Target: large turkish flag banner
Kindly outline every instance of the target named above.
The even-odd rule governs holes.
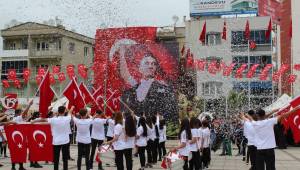
[[[24,163],[26,162],[27,154],[27,138],[26,140],[27,132],[27,128],[26,124],[20,124],[16,125],[8,125],[4,127],[5,130],[9,148],[11,156],[11,162],[14,163]]]
[[[53,162],[53,148],[52,141],[51,128],[49,124],[31,124],[30,126],[29,124],[27,128],[28,132],[27,130],[28,137],[27,135],[28,141],[29,153],[29,160],[32,161],[49,161]]]

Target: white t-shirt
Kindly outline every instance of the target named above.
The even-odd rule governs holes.
[[[151,140],[154,141],[156,137],[155,131],[155,127],[153,125],[151,129],[147,124],[147,140]]]
[[[184,156],[188,156],[189,154],[189,144],[185,130],[183,130],[180,136],[180,144],[185,143],[186,145],[186,146],[178,150],[180,155]]]
[[[0,126],[0,131],[2,134],[4,138],[6,137],[3,135],[5,135],[4,132],[4,126]],[[4,141],[6,139],[4,139],[0,136],[0,142]]]
[[[71,118],[70,114],[69,116],[59,116],[47,119],[51,126],[51,128],[53,139],[53,145],[61,145],[69,143],[70,139],[69,138],[69,132],[67,126],[70,126]]]
[[[124,149],[134,148],[135,146],[135,137],[136,136],[132,137],[125,136],[124,139],[123,143],[124,141]]]
[[[111,137],[113,137],[114,133],[114,129],[115,121],[112,119],[108,119],[107,121],[108,125],[107,132],[106,136]]]
[[[246,145],[250,146],[252,145],[256,146],[255,143],[255,131],[251,122],[249,121],[245,121],[244,124],[244,135],[247,139],[248,140],[248,144]]]
[[[17,124],[25,122],[25,121],[22,117],[22,115],[16,117],[15,118],[14,116],[13,121],[17,123]]]
[[[267,119],[265,120],[257,121],[253,121],[253,123],[252,124],[255,131],[256,136],[255,141],[256,146],[258,150],[267,149],[271,149],[276,147],[275,137],[274,132],[274,125],[277,124],[278,120],[278,118],[276,117],[274,118]]]
[[[197,142],[198,144],[198,148],[201,149],[203,136],[202,132],[202,128],[199,128],[198,131],[198,135],[199,137]]]
[[[104,124],[106,123],[107,119],[97,118],[96,118],[92,120],[92,131],[91,138],[99,140],[105,140],[105,135]]]
[[[209,128],[204,128],[203,130],[202,128],[202,132],[203,144],[203,148],[208,148],[210,144],[210,132]]]
[[[199,134],[199,130],[197,129],[191,129],[192,137],[193,138],[197,138],[197,140],[198,142]],[[190,151],[198,151],[198,149],[197,142],[195,142],[196,143],[190,144]]]
[[[167,141],[166,140],[166,126],[163,126],[163,129],[159,129],[159,143]]]
[[[141,126],[137,128],[137,133],[138,139],[136,141],[136,145],[142,147],[147,146],[147,137],[143,136],[144,131],[142,126]]]
[[[115,150],[123,150],[124,148],[124,140],[125,136],[123,128],[124,127],[120,124],[118,124],[114,126],[114,136],[119,136],[117,141],[113,142],[114,151]]]
[[[80,143],[87,144],[91,143],[90,127],[92,123],[92,119],[78,119],[74,117],[73,119],[75,124],[77,128],[77,130],[76,141]]]

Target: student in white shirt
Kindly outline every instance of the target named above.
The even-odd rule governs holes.
[[[188,162],[189,148],[189,140],[192,140],[192,136],[189,122],[188,118],[184,118],[181,122],[181,125],[178,137],[180,141],[180,145],[171,150],[172,151],[174,152],[178,150],[180,155],[183,156],[184,160],[183,170],[189,170]]]
[[[87,109],[84,108],[79,110],[80,119],[73,117],[74,122],[77,128],[76,140],[78,145],[78,150],[77,169],[79,170],[81,169],[81,165],[83,154],[85,158],[86,170],[89,170],[90,168],[90,163],[89,159],[90,155],[90,146],[91,142],[90,129],[92,122],[92,120],[89,116],[87,112]]]
[[[113,139],[114,134],[113,134],[115,123],[114,119],[115,113],[113,113],[111,117],[107,119],[107,122],[106,122],[108,126],[107,128],[107,132],[106,135],[107,141],[109,141]]]
[[[247,139],[248,143],[247,142],[248,147],[247,152],[247,159],[248,161],[248,156],[250,157],[251,169],[251,170],[255,170],[256,168],[256,153],[257,149],[255,145],[255,131],[252,125],[251,121],[247,120],[245,120],[244,123],[244,135]],[[254,110],[249,110],[248,113],[248,115],[252,117],[252,119],[257,120],[256,115]]]
[[[152,122],[154,127],[155,137],[153,145],[153,150],[152,160],[153,162],[151,163],[156,164],[157,162],[157,160],[159,148],[159,124],[158,126],[159,121],[157,115],[152,115],[151,118],[152,118]]]
[[[203,167],[208,168],[208,164],[209,164],[211,158],[210,157],[210,132],[209,127],[208,129],[209,124],[207,120],[203,120],[202,123],[202,154],[203,152],[202,157]]]
[[[71,118],[72,120],[71,114],[73,111],[74,107],[73,105],[69,111],[67,116],[65,116],[65,110],[66,110],[65,106],[61,106],[59,107],[58,108],[58,115],[55,117],[44,119],[44,118],[33,120],[32,123],[38,122],[42,122],[46,121],[47,122],[51,125],[51,129],[53,140],[53,144],[54,154],[53,152],[54,158],[54,170],[58,170],[59,168],[59,163],[60,151],[62,151],[63,166],[63,170],[68,170],[68,144],[70,140],[69,136],[69,132],[67,126],[70,126]]]
[[[197,142],[199,138],[199,125],[196,117],[192,117],[190,120],[190,125],[191,129],[192,139],[189,143],[190,147],[190,150],[192,154],[192,157],[190,161],[189,160],[189,165],[191,170],[199,170],[200,168],[201,163],[200,162],[200,154],[199,149],[197,143]]]
[[[105,139],[105,133],[104,124],[106,123],[107,119],[106,119],[104,114],[101,110],[97,110],[95,115],[92,121],[92,126],[91,143],[91,147],[90,164],[90,169],[93,169],[93,162],[96,149],[96,148],[101,146]],[[98,165],[98,170],[102,170],[102,162],[99,162]]]
[[[115,154],[115,159],[117,167],[117,170],[124,170],[123,160],[123,156],[124,144],[125,135],[123,127],[123,117],[121,112],[116,112],[115,114],[115,118],[114,135],[113,139],[107,142],[107,144],[111,145],[112,143]]]
[[[138,148],[138,153],[140,161],[141,167],[139,170],[144,170],[145,166],[146,159],[145,156],[145,152],[147,144],[147,128],[146,121],[144,117],[140,117],[138,126],[137,131],[136,140],[136,144]]]
[[[163,160],[162,159],[162,156],[163,158],[166,154],[166,152],[165,143],[167,139],[166,136],[166,126],[165,119],[161,119],[160,121],[159,119],[159,161]]]
[[[155,132],[155,128],[153,124],[152,120],[150,116],[148,116],[146,117],[147,131],[147,148],[146,146],[147,154],[147,162],[146,167],[148,168],[152,168],[152,164],[154,163],[153,158],[154,160],[153,156],[155,151],[154,143],[155,137],[156,139]]]
[[[274,149],[276,146],[274,131],[273,127],[284,118],[289,116],[291,114],[300,109],[299,105],[292,110],[288,112],[278,116],[276,116],[272,118],[268,118],[264,110],[260,109],[255,113],[258,115],[258,121],[253,121],[250,116],[246,118],[244,114],[241,114],[242,119],[248,119],[252,120],[252,124],[255,131],[255,144],[257,148],[256,161],[256,169],[259,170],[264,170],[265,168],[268,170],[275,170],[275,154]]]
[[[135,146],[136,127],[136,123],[134,118],[133,115],[127,115],[125,118],[125,130],[124,147],[123,152],[125,157],[126,167],[127,170],[132,170],[133,166],[132,151]]]

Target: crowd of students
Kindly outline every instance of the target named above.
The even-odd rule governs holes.
[[[68,161],[70,158],[70,145],[71,121],[76,125],[76,139],[78,151],[77,156],[77,168],[81,170],[82,158],[85,158],[85,165],[87,170],[93,169],[93,166],[97,149],[103,145],[109,145],[114,151],[115,156],[114,160],[117,170],[121,170],[125,169],[129,170],[133,170],[133,155],[138,155],[140,164],[140,170],[147,168],[151,168],[160,161],[162,161],[167,154],[165,146],[166,139],[166,123],[161,114],[146,116],[143,113],[142,116],[137,116],[133,113],[126,113],[116,112],[110,117],[106,117],[103,112],[99,110],[92,116],[88,113],[87,109],[81,109],[78,113],[73,114],[74,106],[67,112],[65,106],[59,106],[56,114],[50,111],[47,118],[39,118],[39,114],[28,117],[27,112],[32,104],[32,100],[23,112],[19,109],[15,110],[15,117],[10,121],[4,120],[6,116],[0,115],[2,124],[32,122],[30,123],[48,122],[51,126],[51,130],[53,139],[54,165],[54,170],[60,169],[59,166],[60,154],[62,151],[63,169],[68,170]],[[284,114],[277,116],[273,116],[275,111],[270,114],[266,115],[265,111],[261,109],[255,112],[251,110],[246,114],[240,114],[241,122],[243,126],[242,136],[246,138],[248,143],[239,142],[241,148],[240,152],[246,153],[244,145],[248,145],[248,153],[251,163],[251,170],[271,170],[275,169],[275,156],[274,149],[276,146],[273,128],[275,124],[292,113],[300,107],[297,107],[292,110]],[[201,120],[195,117],[181,119],[178,137],[179,141],[179,145],[170,149],[170,152],[178,152],[184,161],[183,170],[194,169],[196,170],[208,168],[211,158],[211,139],[213,138],[211,132],[215,128],[212,128],[209,120],[205,118]],[[31,167],[38,168],[43,167],[36,162],[31,162]],[[1,144],[5,143],[5,138],[0,132]],[[102,170],[102,161],[99,161],[97,169]],[[23,164],[19,163],[19,170],[25,170]],[[12,170],[15,170],[15,163],[12,163]],[[5,149],[1,148],[2,153],[6,154]],[[273,118],[269,118],[272,114]],[[236,134],[240,134],[239,130]],[[226,150],[226,146],[222,147]]]

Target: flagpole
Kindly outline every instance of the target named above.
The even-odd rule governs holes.
[[[248,79],[248,108],[250,111],[250,93],[251,89],[250,84],[250,79]],[[250,41],[249,43],[249,37],[248,39],[248,69],[250,69],[250,49],[249,45]]]
[[[271,51],[271,56],[272,70],[272,76],[274,72],[273,59],[272,61],[273,55],[272,57],[273,53],[273,44],[272,39],[273,41],[272,36],[272,28],[271,30],[270,35],[270,39],[271,43],[270,41],[271,47],[271,49],[270,53]],[[274,102],[275,98],[275,96],[274,87],[273,82],[271,77],[272,92],[272,102]]]

